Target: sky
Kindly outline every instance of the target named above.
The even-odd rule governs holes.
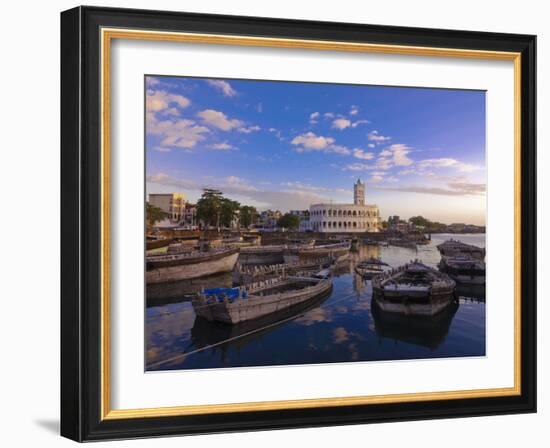
[[[283,211],[305,209],[315,203],[353,203],[353,182],[360,178],[366,185],[366,203],[378,205],[383,220],[393,214],[405,219],[418,215],[445,223],[459,222],[485,225],[486,191],[485,148],[485,91],[478,91],[321,83],[145,76],[146,127],[145,136],[147,193],[183,192],[192,203],[199,199],[203,188],[218,188],[228,197],[261,210],[270,209]]]

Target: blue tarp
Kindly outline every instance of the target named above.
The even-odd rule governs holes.
[[[227,297],[230,299],[237,299],[240,293],[239,288],[204,288],[204,295],[207,297],[215,296],[218,299],[222,299],[223,297]]]

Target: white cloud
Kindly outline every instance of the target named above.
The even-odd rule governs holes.
[[[452,158],[438,158],[436,159],[426,159],[418,162],[418,169],[423,170],[429,168],[451,168],[457,171],[462,172],[472,172],[481,169],[479,166],[471,164],[464,163]]]
[[[388,148],[393,154],[393,161],[396,166],[408,166],[414,163],[407,155],[411,152],[411,148],[404,144],[393,144]]]
[[[325,119],[329,119],[334,118],[335,114],[331,112],[327,112],[323,114],[323,115]]]
[[[294,145],[300,145],[307,150],[322,150],[333,144],[335,140],[330,137],[317,136],[312,132],[307,132],[307,133],[297,136],[290,142]]]
[[[376,145],[373,143],[369,143],[368,146],[370,148],[375,148]]]
[[[281,131],[275,128],[269,128],[268,130],[269,132],[274,134],[281,142],[282,140],[283,142],[284,138],[282,135]]]
[[[366,160],[370,160],[374,158],[374,154],[370,152],[365,152],[364,150],[357,148],[353,150],[353,154],[355,158]]]
[[[207,83],[211,86],[220,91],[224,96],[229,97],[233,97],[237,95],[237,93],[227,81],[219,80],[207,80]]]
[[[353,116],[353,115],[357,115],[359,111],[359,110],[358,106],[354,105],[352,105],[350,110],[349,114]]]
[[[146,130],[147,134],[156,135],[160,136],[161,139],[159,147],[193,148],[199,142],[205,139],[205,135],[210,132],[208,128],[197,124],[194,120],[185,119],[169,120],[158,120],[153,113],[146,114]]]
[[[239,149],[232,145],[227,142],[222,142],[220,143],[216,143],[209,145],[209,148],[216,150],[224,151],[231,150],[235,150]]]
[[[384,180],[383,173],[374,173],[369,179],[370,182],[373,183],[378,183]]]
[[[146,86],[147,88],[152,87],[156,85],[160,84],[160,80],[155,77],[148,76],[147,78],[146,76]]]
[[[344,170],[357,171],[363,171],[375,169],[375,167],[371,165],[366,164],[357,162],[357,163],[350,164],[345,167]]]
[[[198,116],[208,125],[224,131],[229,131],[233,129],[241,127],[244,123],[242,121],[235,119],[230,119],[222,112],[210,109],[206,109],[197,113]]]
[[[377,130],[372,130],[368,135],[368,140],[374,142],[378,144],[385,142],[391,139],[391,137],[381,135]]]
[[[335,144],[335,139],[331,137],[318,136],[312,132],[307,132],[307,133],[294,137],[291,143],[296,146],[295,151],[300,153],[314,151],[321,151],[329,153],[336,153],[346,155],[352,152],[344,146]]]
[[[412,185],[399,187],[399,186],[378,186],[375,188],[382,190],[415,193],[449,196],[480,196],[485,194],[486,188],[485,184],[457,183],[448,183],[446,188],[444,187],[431,187]]]
[[[296,190],[313,191],[332,191],[330,188],[313,186],[314,185],[309,184],[305,184],[300,181],[290,181],[288,182],[283,182],[282,181],[281,186],[289,188]]]
[[[339,118],[335,120],[334,120],[332,124],[332,128],[342,130],[351,126],[351,124],[350,120],[343,118]]]
[[[318,112],[314,112],[310,114],[310,122],[311,124],[315,124],[319,121],[317,121],[320,115],[320,113]]]
[[[351,125],[352,128],[355,128],[363,124],[367,124],[371,123],[367,120],[358,120],[354,122]]]
[[[253,132],[256,132],[262,129],[259,126],[255,125],[254,126],[242,127],[236,130],[241,133],[248,134],[249,134]]]
[[[146,96],[146,112],[160,112],[170,108],[172,106],[176,105],[182,108],[188,107],[191,103],[191,101],[185,97],[181,95],[172,94],[165,91],[159,90],[158,91],[152,90],[148,90]]]

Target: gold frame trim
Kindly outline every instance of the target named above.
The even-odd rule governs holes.
[[[148,31],[129,29],[101,28],[101,186],[101,283],[101,403],[100,408],[102,420],[195,415],[215,413],[245,412],[271,410],[302,409],[324,407],[440,400],[510,396],[521,394],[521,243],[521,53],[461,49],[310,40],[188,33]],[[196,405],[116,410],[110,408],[111,389],[110,385],[110,211],[110,51],[112,39],[122,39],[228,45],[304,49],[328,51],[362,52],[419,56],[450,57],[514,61],[514,69],[514,256],[515,287],[514,292],[514,387],[504,388],[381,395],[236,403],[208,405]]]

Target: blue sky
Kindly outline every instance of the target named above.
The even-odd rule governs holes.
[[[204,187],[220,188],[226,196],[261,209],[306,209],[311,203],[330,202],[351,203],[353,183],[359,177],[365,182],[367,203],[378,205],[383,218],[396,214],[406,218],[420,214],[432,220],[485,224],[485,92],[457,90],[267,81],[148,76],[145,80],[146,116],[146,161],[147,193],[183,191],[191,201],[196,201]]]

